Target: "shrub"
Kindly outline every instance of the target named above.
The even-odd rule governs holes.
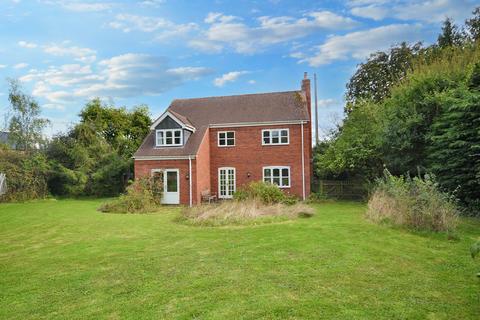
[[[43,154],[39,153],[27,153],[14,150],[10,150],[6,148],[0,148],[0,172],[6,173],[7,185],[7,193],[0,197],[0,201],[24,201],[34,199],[43,198],[48,195],[47,181],[49,170],[49,164]]]
[[[401,225],[418,230],[443,231],[451,231],[455,228],[458,217],[458,213],[456,202],[451,195],[439,191],[438,186],[433,176],[427,175],[424,178],[418,177],[411,178],[402,176],[396,177],[386,170],[383,179],[379,179],[371,197],[368,203],[368,208],[366,214],[367,218],[375,222],[387,221],[396,225]]]
[[[229,225],[234,225],[255,224],[282,221],[302,217],[311,217],[313,214],[313,210],[310,206],[300,203],[289,205],[281,203],[270,204],[266,205],[260,199],[246,199],[239,201],[225,201],[219,204],[205,204],[196,206],[189,208],[185,208],[182,212],[181,220],[194,225],[218,226]]]
[[[163,183],[160,179],[144,178],[138,178],[131,185],[127,187],[126,193],[120,196],[119,198],[106,203],[102,204],[99,210],[103,212],[126,213],[144,213],[157,211],[159,209],[163,188]]]
[[[282,203],[291,205],[297,202],[296,196],[287,195],[275,185],[261,181],[254,181],[243,187],[238,190],[234,195],[234,200],[240,201],[251,200],[257,200],[266,205],[271,204]]]

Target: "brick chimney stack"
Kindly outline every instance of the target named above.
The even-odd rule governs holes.
[[[307,72],[304,72],[304,77],[301,84],[301,89],[304,93],[307,101],[307,109],[309,116],[311,122],[311,89],[310,80],[308,77],[308,76]]]

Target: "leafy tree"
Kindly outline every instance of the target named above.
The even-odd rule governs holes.
[[[101,100],[97,98],[89,102],[80,113],[81,123],[90,128],[96,133],[101,135],[109,144],[123,156],[128,158],[132,156],[148,133],[151,122],[147,106],[141,106],[135,107],[132,111],[128,111],[124,108],[117,108],[102,104]]]
[[[99,99],[94,99],[87,104],[80,114],[81,121],[71,129],[68,133],[54,137],[48,147],[47,152],[50,159],[55,162],[49,182],[50,191],[54,194],[112,196],[123,192],[132,172],[133,164],[131,157],[149,131],[150,121],[147,107],[143,106],[128,111],[124,108],[116,108],[104,105]]]
[[[47,181],[50,169],[50,166],[45,156],[40,152],[29,154],[12,150],[6,147],[0,147],[0,170],[6,174],[7,178],[7,194],[0,196],[0,201],[22,201],[46,197],[48,192],[47,185]]]
[[[381,134],[379,138],[382,157],[385,164],[392,173],[397,175],[404,174],[409,172],[414,174],[421,168],[425,166],[426,149],[427,141],[426,134],[430,131],[432,123],[441,110],[441,105],[436,97],[437,94],[457,84],[454,82],[437,75],[421,75],[415,75],[406,83],[395,91],[389,99],[385,101],[383,105],[382,124]]]
[[[48,123],[49,125],[49,120],[40,118],[41,109],[37,102],[30,96],[24,93],[18,82],[15,80],[9,80],[10,88],[8,97],[13,114],[10,120],[9,127],[10,134],[9,138],[16,148],[21,150],[28,151],[34,149],[39,144],[43,143],[42,132]]]
[[[435,173],[441,186],[447,190],[455,191],[457,197],[461,199],[465,205],[480,209],[480,133],[478,129],[480,122],[480,91],[477,83],[470,91],[466,85],[443,93],[438,98],[443,108],[443,112],[434,123],[431,131],[428,135],[429,141],[428,153],[429,169]],[[478,62],[469,81],[480,78]]]
[[[448,47],[452,47],[456,45],[458,45],[462,43],[462,35],[458,29],[458,27],[456,26],[451,18],[446,18],[443,23],[442,27],[442,31],[437,40],[438,46],[442,48]]]
[[[379,121],[378,105],[364,102],[359,108],[355,108],[348,116],[345,120],[340,132],[337,134],[336,138],[325,146],[322,146],[315,155],[314,161],[317,175],[321,178],[346,178],[361,177],[366,179],[370,179],[375,177],[382,172],[382,166],[380,154],[378,153]]]
[[[476,41],[480,39],[480,7],[476,7],[472,12],[473,16],[472,18],[466,20],[465,23],[468,32],[470,37],[473,41]]]
[[[410,46],[404,42],[399,45],[392,47],[388,52],[377,52],[371,55],[366,62],[359,65],[355,73],[347,84],[346,100],[347,102],[346,111],[348,112],[352,110],[357,102],[364,100],[371,100],[375,102],[379,102],[388,96],[392,87],[400,82],[412,68],[412,64],[414,57],[420,53],[422,49],[421,42]]]

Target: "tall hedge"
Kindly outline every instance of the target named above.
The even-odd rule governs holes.
[[[7,181],[7,193],[0,197],[0,201],[23,201],[46,197],[48,193],[47,181],[50,167],[45,156],[41,153],[33,153],[33,154],[12,150],[5,148],[0,148],[0,172],[5,173]]]

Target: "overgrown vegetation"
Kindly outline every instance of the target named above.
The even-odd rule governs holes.
[[[400,45],[387,52],[373,54],[366,63],[360,65],[347,86],[347,115],[343,123],[332,135],[330,140],[323,142],[321,148],[316,148],[315,161],[316,175],[324,179],[360,179],[372,181],[381,176],[385,167],[395,176],[415,174],[419,171],[421,175],[432,173],[436,176],[440,190],[456,194],[465,214],[476,215],[480,214],[480,139],[478,128],[480,121],[480,44],[478,40],[478,26],[480,22],[480,9],[476,9],[472,18],[467,20],[465,30],[461,31],[450,19],[446,20],[437,44],[427,47]],[[370,79],[379,84],[372,86]]]
[[[23,91],[16,81],[11,80],[9,97],[12,116],[10,120],[10,141],[15,150],[10,150],[5,146],[0,154],[0,171],[6,174],[9,193],[2,197],[1,201],[19,201],[44,197],[48,194],[64,196],[115,196],[124,192],[128,182],[133,176],[133,162],[131,157],[148,132],[151,121],[147,106],[139,106],[130,111],[105,104],[98,99],[90,100],[80,114],[80,122],[72,127],[67,133],[61,133],[47,141],[42,135],[42,130],[48,123],[47,119],[40,118],[40,107],[34,99]]]
[[[0,145],[0,172],[5,172],[7,175],[7,193],[0,196],[0,201],[23,201],[40,198],[44,198],[48,195],[47,178],[50,171],[50,167],[44,155],[40,153],[31,155],[25,152],[14,151]]]
[[[314,214],[314,210],[308,205],[301,203],[296,203],[291,205],[287,205],[283,203],[276,203],[266,204],[257,199],[247,199],[243,200],[224,201],[219,204],[204,204],[184,209],[179,220],[194,225],[213,226],[236,225],[246,225],[285,221],[302,217],[310,217]]]
[[[102,204],[99,208],[99,211],[113,213],[145,213],[154,212],[158,210],[161,204],[161,200],[163,189],[163,182],[159,179],[155,179],[147,177],[136,179],[132,184],[127,187],[126,193],[115,199]]]
[[[114,196],[124,192],[128,182],[133,176],[133,165],[132,156],[149,130],[150,120],[147,107],[141,106],[128,111],[124,108],[117,108],[103,104],[99,99],[94,99],[87,104],[80,114],[80,122],[66,133],[55,136],[49,144],[46,150],[46,155],[52,162],[55,169],[49,178],[49,188],[52,194],[72,196],[84,195],[107,196]]]
[[[458,212],[454,198],[452,196],[440,191],[434,177],[426,174],[424,178],[418,177],[395,177],[385,170],[384,178],[379,179],[371,197],[368,203],[368,208],[366,212],[366,217],[375,222],[385,222],[408,227],[416,230],[439,231],[453,231],[456,226],[458,218]]]
[[[225,225],[254,224],[293,219],[300,217],[310,217],[313,213],[313,209],[309,206],[299,202],[295,197],[287,195],[275,185],[260,181],[256,181],[242,187],[235,193],[233,201],[225,201],[218,204],[204,204],[189,208],[184,209],[179,220],[196,225],[220,226]]]
[[[290,205],[295,204],[298,200],[295,196],[286,194],[275,185],[261,181],[254,181],[239,188],[239,190],[235,192],[234,196],[234,200],[241,201],[250,200],[254,200],[262,203],[266,205],[272,204],[276,204],[281,203]]]

